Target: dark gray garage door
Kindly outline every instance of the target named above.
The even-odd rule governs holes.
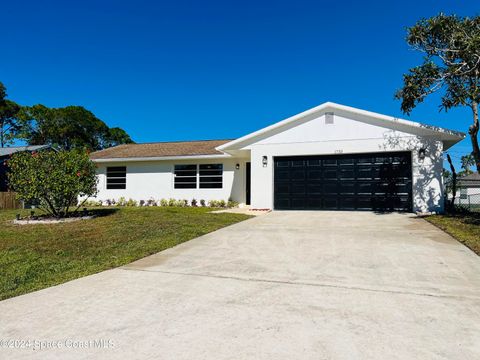
[[[412,194],[411,157],[411,152],[398,152],[394,153],[380,153],[348,155],[310,156],[292,157],[274,157],[274,209],[303,209],[346,210],[411,211]]]

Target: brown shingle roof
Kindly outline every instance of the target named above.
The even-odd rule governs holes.
[[[92,160],[100,159],[123,158],[165,157],[172,156],[184,156],[207,155],[220,155],[222,153],[214,149],[217,147],[231,141],[232,140],[205,140],[203,141],[166,142],[136,144],[125,144],[94,152],[89,155]]]

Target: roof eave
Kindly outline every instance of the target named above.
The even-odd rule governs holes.
[[[438,136],[439,140],[440,140],[452,143],[452,145],[446,145],[449,147],[465,138],[466,134],[456,131],[424,124],[390,116],[368,111],[330,102],[325,102],[325,103],[266,127],[227,143],[217,147],[216,150],[221,151],[228,152],[228,150],[234,150],[237,145],[241,144],[291,123],[298,120],[315,113],[324,111],[333,110],[343,111],[376,119],[387,122],[400,124],[415,128],[428,130],[434,135]]]
[[[207,155],[191,155],[173,156],[151,157],[128,157],[108,158],[90,159],[94,162],[99,163],[122,162],[133,162],[156,161],[179,160],[189,160],[212,159],[216,159],[231,158],[232,156],[225,154],[209,154]]]

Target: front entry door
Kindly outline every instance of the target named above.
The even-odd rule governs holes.
[[[251,164],[252,163],[248,162],[246,164],[246,204],[249,205],[251,204]]]

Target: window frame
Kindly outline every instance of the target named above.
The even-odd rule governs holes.
[[[198,169],[198,175],[199,181],[198,183],[199,189],[223,189],[223,163],[215,163],[213,164],[199,164]],[[221,185],[219,186],[202,186],[202,179],[220,179],[220,182],[214,181],[204,181],[203,185]],[[212,166],[212,169],[206,168],[202,169],[202,165],[204,167]],[[201,171],[208,172],[202,176]],[[214,174],[219,171],[221,174]],[[214,168],[218,166],[220,168]]]
[[[208,189],[219,190],[223,188],[224,163],[200,163],[194,164],[190,163],[184,164],[172,164],[172,186],[174,190],[184,190],[199,189],[203,189],[210,190]],[[195,166],[195,187],[176,187],[176,183],[175,179],[177,179],[176,168],[180,166]],[[216,182],[204,182],[204,184],[218,184],[221,186],[202,186],[201,180],[207,178],[218,178],[221,180]],[[200,169],[207,166],[217,166],[219,169]],[[201,174],[201,170],[206,171],[212,172],[212,174]],[[220,171],[220,174],[214,174],[215,171]],[[192,176],[184,176],[187,177],[194,177]]]
[[[126,190],[127,188],[127,175],[128,171],[127,166],[106,166],[105,173],[105,189],[108,190]],[[119,168],[124,168],[124,176],[109,176],[109,170],[109,169],[114,169],[114,168],[118,169]],[[116,180],[120,179],[124,179],[124,183],[116,183],[110,184],[110,186],[112,185],[115,187],[109,187],[109,183],[109,179],[113,179]],[[117,170],[112,171],[112,170],[110,172],[117,173],[123,173],[123,171]],[[118,187],[118,185],[123,185],[123,187]]]
[[[174,164],[173,167],[173,188],[176,189],[196,189],[198,186],[198,164]],[[192,187],[177,187],[177,183],[176,178],[181,178],[185,179],[190,178],[194,178],[195,182],[180,181],[178,184],[194,184],[194,186]],[[179,176],[177,175],[177,171],[185,172],[195,172],[195,175],[187,175]],[[183,167],[187,168],[190,167],[194,167],[194,169],[190,168],[191,169],[179,169],[177,170],[177,167]]]

